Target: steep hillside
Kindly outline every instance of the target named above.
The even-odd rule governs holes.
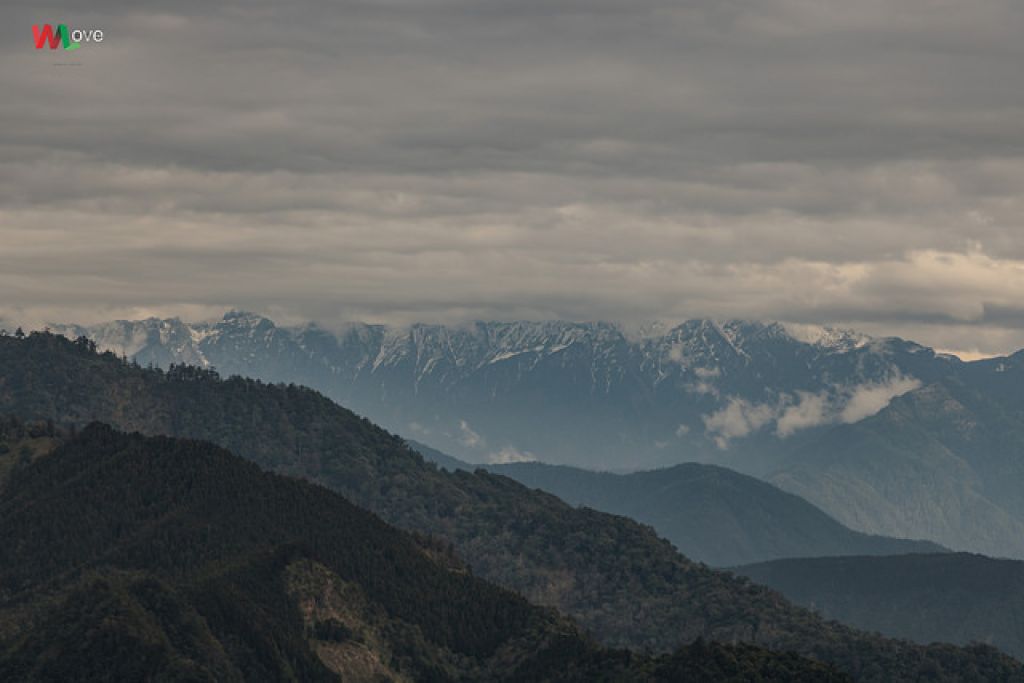
[[[93,677],[90,673],[132,681],[157,672],[188,674],[209,680],[294,678],[302,680],[333,680],[332,671],[355,676],[361,667],[400,678],[447,678],[488,671],[511,655],[513,665],[523,646],[544,647],[544,633],[555,634],[568,628],[514,596],[467,575],[442,568],[411,539],[322,488],[266,473],[216,447],[198,442],[128,436],[96,424],[53,454],[16,469],[0,496],[0,576],[5,652],[0,668],[3,680]]]
[[[852,528],[880,534],[928,538],[955,549],[964,549],[991,555],[1024,558],[1024,420],[1024,353],[1013,357],[969,365],[961,376],[930,384],[897,399],[876,416],[833,430],[798,451],[770,478],[775,484],[810,500]]]
[[[758,480],[721,467],[691,463],[664,469],[620,475],[538,463],[518,463],[486,466],[489,471],[508,476],[529,487],[547,491],[569,503],[629,517],[651,526],[689,558],[715,566],[729,566],[788,557],[812,557],[842,555],[885,555],[943,551],[934,543],[867,535],[848,529],[805,500]],[[424,451],[418,443],[413,446],[432,461],[437,451]],[[457,468],[450,458],[437,464],[450,468]]]
[[[250,680],[390,680],[395,681],[676,680],[676,671],[705,671],[714,679],[761,676],[768,680],[842,680],[835,671],[793,655],[776,655],[757,648],[689,647],[669,656],[647,658],[602,649],[578,633],[570,622],[436,559],[438,548],[414,540],[320,487],[263,472],[219,448],[201,442],[128,436],[96,423],[48,456],[17,462],[0,498],[0,675],[3,680]],[[16,445],[34,437],[9,422],[0,428],[0,442]]]
[[[962,643],[984,641],[1018,657],[1024,656],[1024,562],[958,553],[957,554],[827,558],[781,560],[737,568],[737,572],[778,590],[795,602],[812,608],[823,616],[893,636],[908,638],[924,643],[938,641]]]
[[[861,680],[914,680],[925,671],[949,680],[979,680],[974,671],[992,671],[1008,680],[1021,676],[1020,665],[985,649],[962,650],[947,646],[925,648],[879,638],[819,620],[766,589],[688,561],[646,527],[626,519],[586,509],[575,509],[552,496],[531,490],[501,475],[440,471],[393,436],[309,390],[291,386],[273,386],[238,378],[222,381],[211,372],[179,367],[168,373],[127,365],[111,354],[96,355],[86,340],[75,344],[55,335],[35,334],[25,341],[0,338],[0,411],[65,423],[104,419],[123,428],[209,439],[266,467],[318,481],[406,529],[428,533],[451,542],[477,575],[519,592],[538,603],[563,609],[606,643],[667,650],[700,637],[710,640],[752,642],[779,650],[791,650],[835,663]]]

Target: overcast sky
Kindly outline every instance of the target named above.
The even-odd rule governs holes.
[[[361,2],[92,2],[88,9],[6,0],[0,12],[0,318],[83,322],[153,314],[203,318],[239,306],[286,321],[355,319],[390,322],[531,318],[638,320],[736,317],[851,326],[876,334],[897,334],[946,349],[994,354],[1024,347],[1024,4],[1018,0],[698,0],[388,0]],[[47,22],[104,30],[104,42],[71,52],[33,49],[31,24]]]

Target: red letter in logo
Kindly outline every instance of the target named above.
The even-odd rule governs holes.
[[[56,49],[61,43],[60,31],[54,32],[51,24],[44,24],[41,31],[39,25],[33,25],[33,31],[36,49],[42,49],[45,43],[49,42],[50,49]]]

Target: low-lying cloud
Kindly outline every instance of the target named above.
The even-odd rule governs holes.
[[[706,432],[719,448],[727,449],[731,440],[744,437],[773,425],[775,436],[785,439],[799,431],[830,424],[853,423],[878,413],[895,398],[922,386],[919,380],[897,374],[882,382],[874,382],[846,387],[836,387],[816,393],[799,391],[794,394],[782,394],[773,402],[755,403],[736,397],[730,398],[724,407],[702,418]]]
[[[883,384],[871,384],[858,386],[850,394],[842,410],[839,414],[839,421],[845,423],[853,423],[877,413],[889,404],[892,399],[920,387],[921,383],[917,379],[900,377]]]
[[[823,393],[815,394],[807,392],[797,392],[794,404],[786,406],[776,420],[776,435],[784,439],[798,431],[822,425],[830,421],[833,408],[828,395]]]
[[[720,448],[726,448],[729,440],[746,436],[761,429],[778,417],[778,405],[771,405],[766,403],[756,404],[740,398],[734,397],[729,400],[724,408],[702,418],[704,423],[706,432],[710,434]]]
[[[532,462],[537,460],[533,453],[526,451],[521,451],[511,446],[506,446],[498,451],[490,453],[487,458],[488,462],[492,464],[506,464],[526,462]]]
[[[467,421],[460,419],[459,426],[459,434],[458,439],[461,444],[468,448],[477,448],[486,446],[486,439],[471,428]]]

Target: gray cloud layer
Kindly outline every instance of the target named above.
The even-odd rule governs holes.
[[[235,305],[294,319],[445,320],[524,317],[611,318],[745,317],[853,325],[870,332],[903,334],[941,347],[992,352],[1024,347],[1024,6],[1016,0],[859,2],[793,0],[668,2],[653,0],[395,0],[368,2],[133,3],[98,0],[75,12],[37,2],[6,3],[0,13],[0,316],[83,320],[154,313],[202,316]],[[31,24],[57,20],[107,31],[105,43],[64,54],[31,49]]]

